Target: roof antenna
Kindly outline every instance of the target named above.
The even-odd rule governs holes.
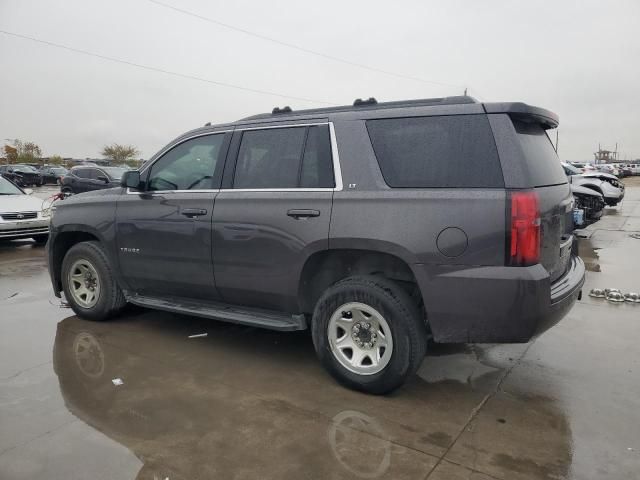
[[[464,96],[467,96],[467,87],[465,87],[464,92]]]

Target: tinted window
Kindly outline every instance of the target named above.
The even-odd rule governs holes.
[[[148,181],[148,190],[156,191],[165,190],[185,190],[218,188],[219,168],[223,159],[221,157],[224,134],[218,134],[199,137],[183,142],[166,153],[152,165]]]
[[[504,182],[492,133],[486,115],[456,115],[450,116],[384,119],[367,121],[367,127],[382,173],[387,184],[392,187],[456,187],[483,188],[504,187]]]
[[[331,149],[329,129],[329,125],[319,125],[310,127],[308,132],[302,164],[300,182],[300,186],[306,188],[333,188],[335,185]]]
[[[251,130],[243,132],[236,167],[234,179],[234,188],[294,188],[298,186],[299,170],[307,128],[302,127],[277,129]]]
[[[90,178],[90,174],[89,169],[83,168],[85,169],[78,169],[73,171],[73,174],[78,177],[81,178],[89,179]]]
[[[537,186],[553,185],[567,183],[567,179],[553,146],[545,131],[539,124],[514,121],[514,124],[519,142],[524,153],[532,185]]]
[[[119,181],[127,170],[127,169],[116,167],[104,167],[103,166],[102,171],[106,173],[111,179]]]

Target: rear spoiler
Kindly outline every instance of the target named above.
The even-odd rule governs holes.
[[[495,103],[483,103],[484,110],[487,114],[504,113],[515,119],[528,123],[538,123],[545,129],[552,129],[558,127],[559,123],[559,116],[548,110],[518,102],[497,102]]]

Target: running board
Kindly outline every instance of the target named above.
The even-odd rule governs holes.
[[[207,318],[268,329],[283,331],[305,330],[307,326],[304,314],[295,315],[274,311],[245,307],[210,301],[199,301],[191,299],[179,298],[160,298],[137,295],[127,296],[127,301],[138,306],[182,314]]]

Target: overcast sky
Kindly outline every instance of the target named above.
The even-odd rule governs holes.
[[[178,134],[208,122],[226,122],[288,104],[294,109],[322,106],[322,102],[349,105],[355,98],[374,96],[380,101],[462,94],[465,85],[481,101],[522,101],[554,110],[560,117],[559,153],[564,160],[590,160],[599,143],[612,149],[617,141],[623,157],[640,158],[640,1],[626,1],[347,1],[269,1],[157,0],[180,9],[289,44],[367,66],[436,83],[398,77],[331,60],[252,36],[159,5],[149,0],[0,0],[0,29],[134,63],[247,88],[313,100],[289,99],[192,80],[92,57],[0,33],[0,144],[8,138],[36,141],[47,155],[98,157],[103,145],[113,142],[134,144],[146,159]]]

